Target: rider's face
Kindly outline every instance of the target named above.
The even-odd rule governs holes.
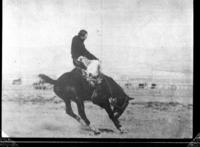
[[[85,36],[81,36],[82,41],[83,40],[86,40],[88,35],[88,34],[83,35]]]
[[[88,35],[87,32],[84,37],[84,40],[86,40]]]

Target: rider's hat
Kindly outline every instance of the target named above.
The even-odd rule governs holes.
[[[85,36],[86,33],[87,35],[87,31],[83,29],[79,31],[78,35],[81,36]]]

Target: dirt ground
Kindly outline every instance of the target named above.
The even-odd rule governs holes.
[[[63,101],[59,98],[50,90],[45,91],[39,90],[34,90],[33,88],[26,86],[17,87],[3,88],[2,99],[2,129],[9,137],[51,137],[74,138],[78,137],[85,138],[136,138],[192,138],[192,115],[193,105],[188,103],[173,102],[167,101],[158,101],[158,98],[154,100],[152,96],[146,95],[145,100],[147,101],[142,101],[143,96],[134,96],[136,100],[130,102],[126,110],[120,118],[121,125],[127,130],[127,133],[120,134],[116,129],[104,110],[90,102],[86,102],[86,114],[91,122],[93,124],[100,130],[101,134],[95,135],[86,127],[80,124],[65,113],[65,106]],[[76,105],[72,102],[73,109],[77,113]],[[167,99],[163,97],[159,97],[160,100]]]

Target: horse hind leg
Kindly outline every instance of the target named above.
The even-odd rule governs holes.
[[[80,123],[81,118],[73,112],[71,105],[71,101],[70,98],[66,97],[64,94],[64,93],[60,87],[55,86],[54,89],[54,91],[58,97],[59,96],[65,103],[65,110],[67,114],[76,120]]]
[[[85,113],[85,110],[83,101],[78,100],[76,103],[77,103],[78,112],[79,114],[86,124],[95,135],[100,134],[99,130],[98,129],[97,130],[95,126],[91,124],[87,117]]]
[[[76,120],[80,123],[81,123],[81,118],[73,112],[71,105],[71,101],[67,100],[65,100],[65,103],[66,109],[65,109],[67,114]]]
[[[87,125],[89,126],[90,124],[90,122],[86,116],[85,111],[84,105],[83,102],[82,103],[79,99],[76,103],[77,105],[78,112],[80,116],[84,121],[86,124]]]

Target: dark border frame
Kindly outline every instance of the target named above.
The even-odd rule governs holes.
[[[198,22],[195,18],[195,15],[197,18],[197,9],[198,11],[197,4],[197,0],[193,0],[193,4],[194,8],[193,11],[194,17],[194,31],[193,29],[194,35],[194,47],[193,51],[194,51],[193,55],[194,59],[193,63],[194,67],[193,82],[193,138],[177,139],[166,139],[160,138],[156,139],[152,138],[147,139],[129,138],[124,139],[120,138],[117,139],[113,138],[108,138],[104,139],[98,138],[2,138],[2,136],[1,135],[0,146],[2,142],[2,141],[15,142],[13,143],[19,145],[17,144],[37,143],[41,143],[39,144],[48,143],[49,145],[58,144],[72,144],[76,145],[88,143],[93,144],[100,144],[100,145],[105,143],[112,144],[114,143],[119,145],[120,146],[127,144],[138,145],[144,146],[148,144],[149,145],[155,146],[166,145],[168,146],[173,144],[174,145],[178,146],[182,145],[187,146],[200,132],[200,118],[199,120],[200,97],[198,96],[199,92],[200,78],[198,71],[198,47],[197,36]],[[1,102],[3,101],[0,101],[1,113],[2,111],[2,107]],[[1,83],[2,81],[2,67],[1,69]],[[2,38],[3,36],[3,25],[2,27]],[[2,125],[0,125],[1,127],[1,131],[2,129]],[[2,83],[1,85],[0,84],[2,90]],[[1,46],[2,44],[2,39],[1,41]],[[2,13],[3,15],[3,11],[2,9]],[[2,120],[2,116],[0,119]],[[3,5],[3,0],[2,3]],[[2,54],[2,49],[1,52]],[[1,95],[2,97],[2,92]]]

